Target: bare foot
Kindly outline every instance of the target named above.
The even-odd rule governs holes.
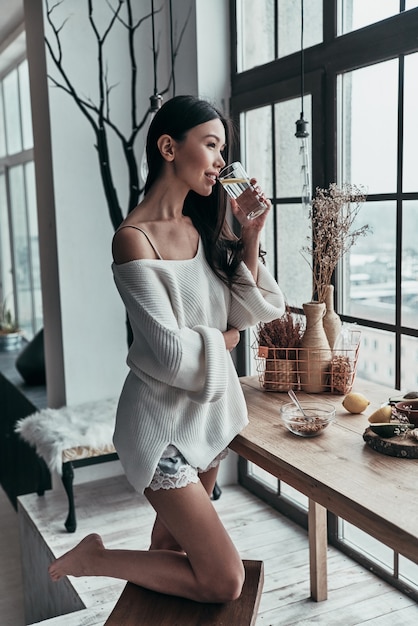
[[[94,564],[97,558],[105,549],[101,537],[97,534],[90,534],[84,538],[81,542],[50,565],[48,569],[50,576],[53,581],[57,581],[64,576],[70,575],[77,577],[88,575],[94,575]]]

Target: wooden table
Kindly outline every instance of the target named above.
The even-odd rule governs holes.
[[[362,415],[351,415],[342,406],[343,396],[328,394],[314,394],[316,400],[324,399],[336,406],[336,420],[319,437],[303,438],[290,433],[281,422],[280,405],[290,401],[286,393],[265,392],[260,387],[258,376],[240,378],[248,408],[250,424],[231,442],[230,448],[242,456],[304,494],[310,499],[308,512],[311,596],[315,601],[327,599],[327,510],[356,526],[414,562],[418,564],[418,460],[385,456],[371,449],[363,442],[362,435],[368,424],[367,417],[391,396],[400,394],[394,390],[372,383],[356,379],[353,391],[362,392],[370,401],[370,405]],[[298,397],[303,400],[306,394],[299,393]]]

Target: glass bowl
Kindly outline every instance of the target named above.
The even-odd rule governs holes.
[[[335,418],[335,408],[332,404],[324,402],[320,402],[313,400],[299,401],[306,416],[304,416],[294,403],[285,403],[280,409],[282,420],[290,432],[302,437],[314,437],[321,434]]]

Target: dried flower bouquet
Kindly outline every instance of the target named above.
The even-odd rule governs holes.
[[[354,244],[359,237],[365,235],[370,229],[369,225],[364,225],[352,231],[353,224],[366,197],[365,192],[360,188],[354,185],[344,184],[339,188],[336,183],[331,183],[328,189],[317,188],[309,215],[312,222],[312,234],[307,238],[309,243],[301,249],[302,255],[311,267],[313,278],[313,287],[312,302],[316,296],[317,302],[325,302],[326,289],[331,283],[333,273],[339,261]]]
[[[300,347],[300,343],[303,332],[303,326],[299,315],[292,314],[290,307],[287,304],[283,316],[267,323],[259,324],[257,328],[257,337],[258,345],[263,347],[270,348],[271,352],[268,358],[289,359],[296,359],[296,348]]]
[[[303,333],[303,328],[300,316],[293,314],[287,305],[283,316],[268,323],[260,324],[257,328],[257,359],[263,361],[263,365],[260,364],[260,373],[264,389],[272,391],[287,391],[294,388],[297,384],[297,355]]]

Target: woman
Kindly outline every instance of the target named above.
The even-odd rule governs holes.
[[[100,575],[123,579],[153,590],[205,602],[227,602],[240,596],[244,578],[242,562],[210,500],[220,461],[225,455],[228,444],[247,423],[246,405],[230,353],[239,342],[241,330],[262,321],[269,321],[284,314],[284,301],[280,289],[259,259],[259,238],[268,212],[251,221],[247,220],[235,201],[231,201],[232,212],[241,225],[241,237],[237,240],[226,223],[226,196],[217,180],[229,139],[228,124],[219,112],[207,102],[188,96],[177,96],[164,104],[151,123],[147,139],[148,176],[143,200],[129,215],[115,234],[113,242],[113,271],[116,284],[128,313],[133,335],[127,361],[130,368],[118,405],[114,442],[128,479],[137,490],[144,493],[156,512],[149,551],[107,550],[98,534],[90,535],[50,566],[50,575],[55,581],[65,575]]]

